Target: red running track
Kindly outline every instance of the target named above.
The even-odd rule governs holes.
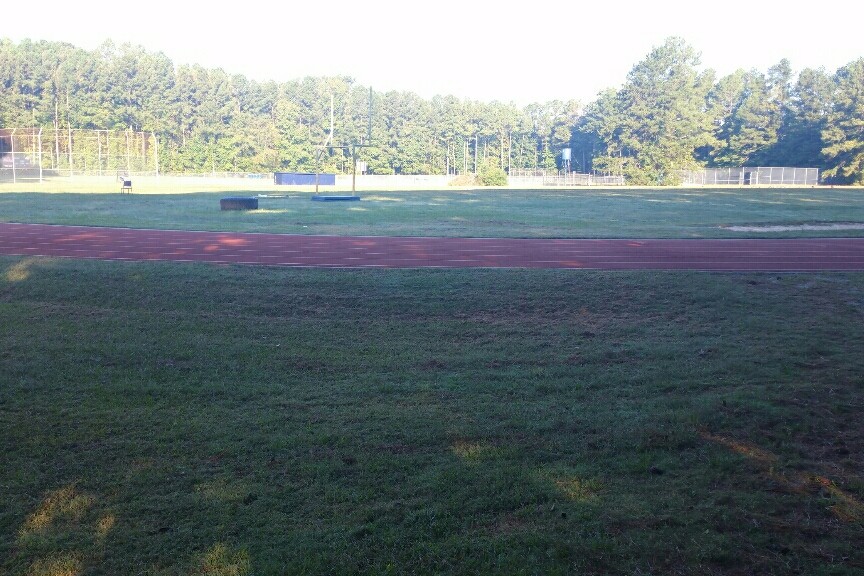
[[[155,260],[257,265],[352,268],[367,267],[404,268],[437,267],[457,268],[480,267],[591,269],[677,269],[727,271],[787,271],[864,270],[864,238],[788,239],[721,239],[687,240],[659,239],[545,239],[412,237],[350,237],[151,230],[0,223],[0,254],[119,260]]]

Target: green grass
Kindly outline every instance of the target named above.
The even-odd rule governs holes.
[[[0,574],[64,574],[851,574],[864,572],[864,431],[860,421],[864,398],[864,274],[729,274],[491,270],[336,271],[0,258]]]
[[[255,194],[247,190],[198,193],[159,194],[17,193],[0,194],[0,221],[105,226],[310,234],[485,237],[634,238],[695,238],[863,236],[864,230],[755,233],[731,231],[723,227],[731,225],[864,222],[864,194],[861,189],[845,188],[770,189],[766,188],[708,189],[454,190],[388,192],[363,192],[361,202],[323,203],[310,201],[311,193],[280,189],[288,198],[260,198],[257,212],[221,212],[218,200],[228,194]],[[261,192],[273,194],[273,186],[267,186]]]

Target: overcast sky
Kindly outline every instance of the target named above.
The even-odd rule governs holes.
[[[680,36],[702,54],[702,64],[724,75],[738,68],[764,70],[784,57],[790,60],[794,70],[823,66],[830,71],[864,55],[864,2],[841,0],[810,4],[806,13],[790,2],[782,10],[777,2],[728,0],[722,3],[677,1],[521,2],[526,8],[514,9],[511,3],[470,0],[438,0],[426,3],[384,0],[332,0],[282,3],[248,0],[231,4],[230,10],[210,4],[160,0],[121,3],[100,0],[50,1],[43,3],[8,1],[0,11],[0,36],[19,41],[25,38],[65,41],[90,50],[109,38],[119,44],[129,42],[154,52],[163,52],[177,64],[197,63],[260,80],[290,80],[309,75],[346,75],[379,91],[398,90],[413,91],[427,98],[439,93],[486,101],[497,100],[524,104],[555,99],[576,99],[587,104],[603,89],[620,87],[631,67],[670,36]]]

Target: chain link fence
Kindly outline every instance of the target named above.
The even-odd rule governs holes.
[[[565,173],[543,170],[511,170],[508,179],[508,185],[515,187],[546,186],[575,187],[582,186],[625,186],[625,181],[622,175],[603,174],[597,173],[588,174],[571,172]]]
[[[0,129],[0,180],[16,182],[20,180],[40,180],[49,176],[99,175],[149,173],[158,173],[158,144],[154,135],[146,132],[127,131],[30,128]]]
[[[575,186],[625,186],[625,181],[623,175],[605,175],[572,173],[557,175],[548,175],[543,178],[542,183],[545,186],[560,186],[564,187]]]
[[[783,167],[739,167],[735,168],[719,168],[680,172],[682,185],[779,185],[815,186],[819,184],[819,170],[815,168]]]

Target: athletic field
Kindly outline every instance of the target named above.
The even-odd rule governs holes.
[[[864,571],[864,439],[859,421],[864,398],[864,273],[832,270],[804,272],[542,269],[520,267],[336,269],[195,262],[81,259],[71,254],[40,256],[0,256],[0,574],[852,574]],[[0,193],[0,222],[78,227],[82,242],[119,229],[208,231],[231,241],[245,233],[413,238],[532,240],[717,241],[840,241],[854,247],[862,231],[827,227],[864,222],[862,194],[854,189],[616,190],[460,190],[364,193],[357,203],[311,203],[308,192],[261,191],[258,212],[220,212],[218,199],[231,191],[171,193]],[[799,229],[736,232],[731,226]]]

